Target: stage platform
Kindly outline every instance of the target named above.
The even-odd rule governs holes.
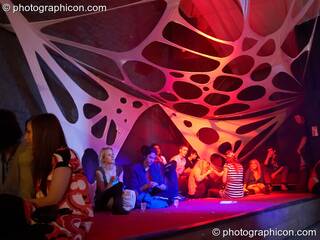
[[[234,229],[258,230],[269,229],[287,229],[300,230],[305,229],[319,222],[320,220],[320,200],[319,196],[303,193],[285,193],[275,192],[268,195],[254,195],[248,196],[234,202],[212,198],[189,200],[180,203],[176,209],[174,206],[164,209],[149,209],[144,212],[140,210],[134,210],[128,215],[116,216],[109,213],[100,213],[96,214],[92,228],[88,240],[110,239],[213,239],[212,230],[218,227],[221,235],[214,239],[221,239],[223,230]],[[260,237],[250,238],[242,238],[236,237],[229,237],[223,239],[264,239]],[[271,237],[266,239],[283,239],[279,236],[275,238]],[[318,236],[310,239],[319,239],[320,233],[318,231]]]

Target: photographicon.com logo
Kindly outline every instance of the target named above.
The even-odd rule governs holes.
[[[58,4],[54,5],[47,5],[23,4],[11,5],[8,3],[2,3],[2,8],[4,12],[8,12],[12,11],[12,13],[22,12],[33,12],[41,14],[48,12],[52,13],[65,12],[104,12],[108,10],[108,7],[105,5],[90,5],[86,6],[82,5]]]
[[[3,3],[5,4],[2,4],[2,8],[4,12],[9,12],[11,8],[11,5],[7,3]]]
[[[261,230],[253,229],[241,229],[243,228],[237,229],[225,229],[213,228],[211,231],[213,237],[248,237],[248,238],[261,237],[265,238],[268,237],[289,237],[293,236],[298,237],[314,237],[315,240],[317,235],[317,230],[295,230],[289,229],[291,230],[283,229],[276,229],[278,228],[273,229],[269,228],[270,229],[259,229]]]

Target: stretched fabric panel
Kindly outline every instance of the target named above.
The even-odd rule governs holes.
[[[46,111],[55,113],[61,121],[70,145],[81,154],[87,149],[98,152],[100,148],[108,145],[113,147],[116,154],[121,150],[122,157],[135,150],[128,147],[135,139],[132,132],[146,134],[141,144],[152,140],[171,149],[178,143],[185,143],[196,149],[203,158],[208,158],[215,152],[222,152],[229,148],[236,150],[242,159],[248,156],[279,128],[296,106],[301,103],[305,85],[304,76],[305,66],[314,35],[315,18],[319,8],[319,0],[269,0],[242,1],[232,0],[142,0],[102,1],[95,0],[89,3],[100,5],[107,4],[107,9],[96,12],[79,11],[70,13],[64,12],[38,14],[34,12],[0,12],[0,26],[16,34],[28,66]],[[1,3],[26,5],[31,4],[38,5],[39,1],[0,0]],[[152,129],[162,129],[166,125],[175,130],[165,138],[161,137],[161,131],[152,131]],[[61,91],[56,92],[48,80],[48,73],[54,74],[54,83]],[[156,121],[149,112],[162,113],[155,116],[163,118],[164,122]],[[66,93],[67,102],[59,98],[63,89]],[[173,154],[174,150],[168,150],[168,155]],[[64,0],[61,4],[73,4]],[[151,121],[146,121],[145,116],[149,116]]]

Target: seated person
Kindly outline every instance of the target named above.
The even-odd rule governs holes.
[[[155,162],[158,162],[164,165],[168,164],[167,163],[166,159],[162,154],[161,150],[160,145],[155,143],[156,144],[152,144],[151,147],[152,147],[156,150],[157,154],[157,158],[156,158]]]
[[[101,150],[99,158],[100,162],[100,166],[96,169],[96,176],[97,186],[95,198],[95,211],[102,211],[107,210],[112,205],[112,214],[127,214],[128,212],[124,210],[122,205],[123,181],[123,173],[122,168],[115,165],[115,162],[113,150],[111,147],[106,147]]]
[[[266,158],[264,162],[265,170],[265,182],[270,191],[272,190],[271,182],[279,175],[281,179],[281,189],[282,191],[286,191],[289,189],[286,187],[287,181],[288,169],[285,165],[285,163],[279,160],[276,152],[273,148],[269,148],[268,151]]]
[[[188,196],[191,198],[197,198],[206,197],[207,195],[208,184],[209,180],[208,176],[213,172],[213,167],[210,161],[204,160],[200,159],[202,160],[197,161],[197,162],[191,171],[188,180]]]
[[[162,165],[160,163],[156,163],[155,160],[157,156],[154,148],[147,146],[143,146],[142,149],[143,160],[133,165],[129,172],[126,184],[129,189],[133,189],[136,193],[137,199],[136,206],[140,206],[141,202],[144,201],[146,196],[157,196],[166,198],[170,198],[171,189],[166,186],[165,182],[164,173]],[[147,205],[148,208],[152,208],[151,205]]]
[[[0,130],[1,134],[0,145],[0,193],[6,193],[28,199],[34,197],[34,188],[32,174],[32,150],[30,145],[23,141],[21,141],[22,133],[16,117],[14,113],[8,110],[0,109]]]
[[[214,169],[219,172],[221,172],[225,163],[225,159],[219,154],[215,153],[211,155],[211,159],[210,160]],[[222,178],[214,173],[213,171],[209,176],[209,184],[208,189],[222,189],[223,187]]]
[[[170,161],[171,162],[176,162],[176,167],[177,177],[179,178],[181,174],[182,174],[185,169],[186,161],[186,156],[188,152],[188,147],[183,145],[182,144],[179,148],[179,153],[171,158]]]
[[[92,219],[93,215],[92,206],[88,194],[88,184],[87,179],[82,171],[80,162],[75,152],[68,147],[61,124],[55,115],[46,113],[34,117],[27,123],[26,132],[26,140],[32,146],[33,152],[33,164],[34,162],[33,176],[36,192],[36,198],[30,200],[36,209],[32,215],[34,221],[42,223],[43,221],[49,222],[53,230],[47,235],[47,239],[86,239],[88,233],[92,224]],[[44,210],[52,210],[54,214],[43,216]]]
[[[186,161],[185,168],[183,172],[180,176],[179,181],[179,189],[182,195],[186,195],[188,191],[188,180],[190,173],[195,165],[199,159],[198,153],[194,150],[191,150],[189,155],[186,159]]]
[[[320,159],[315,165],[311,173],[308,184],[308,190],[313,193],[316,194],[320,194],[320,163]]]
[[[184,145],[181,145],[179,148],[179,153],[171,158],[169,162],[166,167],[170,166],[171,167],[175,167],[176,171],[176,176],[179,188],[179,195],[175,196],[179,199],[182,200],[186,199],[180,194],[186,194],[186,179],[184,175],[183,177],[183,173],[185,169],[186,161],[186,156],[188,152],[188,147]]]
[[[249,161],[249,167],[246,172],[244,182],[244,191],[250,193],[254,194],[258,193],[265,192],[265,187],[263,173],[262,173],[260,164],[258,160],[254,159]]]
[[[225,186],[224,189],[210,189],[208,195],[210,196],[226,198],[239,198],[243,197],[244,193],[243,188],[243,167],[238,161],[234,153],[230,150],[229,149],[226,153],[226,162],[223,168],[223,171],[220,172],[213,168],[212,172],[217,175],[222,177],[222,181]]]
[[[189,155],[186,159],[185,170],[184,168],[183,174],[185,174],[189,175],[191,171],[198,161],[200,159],[198,154],[197,151],[193,150],[191,150]]]

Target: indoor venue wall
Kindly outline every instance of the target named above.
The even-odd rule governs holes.
[[[284,14],[276,17],[279,21],[266,32],[261,31],[265,14],[260,15],[256,5],[241,6],[235,0],[223,1],[233,11],[225,16],[229,22],[237,22],[236,29],[212,29],[216,15],[205,22],[202,13],[207,7],[224,8],[222,1],[208,1],[215,4],[206,7],[197,1],[128,1],[120,3],[110,0],[111,6],[118,9],[104,13],[68,19],[66,15],[57,16],[45,15],[41,16],[16,14],[6,17],[1,12],[0,43],[0,87],[1,93],[0,108],[7,108],[16,112],[23,128],[24,121],[32,115],[47,111],[55,113],[60,119],[67,134],[69,144],[83,157],[83,162],[92,170],[97,164],[97,154],[100,148],[109,145],[115,149],[118,164],[127,165],[140,159],[140,146],[159,142],[167,159],[176,154],[179,144],[185,144],[197,150],[203,158],[209,158],[215,152],[223,153],[228,149],[233,149],[243,161],[255,157],[262,159],[268,146],[272,145],[279,149],[280,158],[286,161],[291,169],[297,169],[299,160],[294,150],[305,130],[308,134],[312,126],[319,126],[320,117],[319,70],[318,59],[320,54],[319,45],[319,23],[314,18],[318,13],[309,14],[312,9],[317,10],[317,0],[299,5],[301,1],[293,1],[300,7],[300,16],[296,8],[282,7],[289,1],[278,1],[276,7],[264,6],[263,11],[279,11]],[[306,128],[299,129],[292,117],[296,112],[306,116]],[[318,138],[309,135],[308,145],[313,152],[318,148]],[[287,20],[289,15],[296,17],[293,24]],[[142,19],[141,12],[151,14]],[[224,84],[233,78],[233,84]],[[312,152],[308,158],[315,159]],[[247,17],[247,8],[252,10]],[[120,18],[125,13],[128,19]],[[292,12],[282,12],[286,9]],[[258,20],[262,22],[259,27]]]

